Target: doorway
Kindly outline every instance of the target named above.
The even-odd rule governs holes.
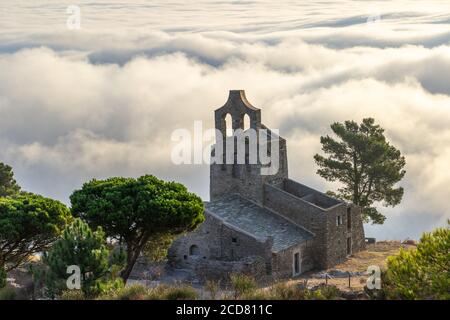
[[[352,240],[351,242],[351,237],[348,237],[347,240],[347,255],[351,255],[352,251],[351,244]]]

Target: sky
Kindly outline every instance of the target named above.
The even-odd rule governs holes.
[[[406,175],[400,184],[406,190],[402,203],[394,208],[378,207],[388,218],[383,226],[365,225],[366,236],[387,239],[419,238],[421,233],[443,225],[450,216],[450,7],[449,1],[394,0],[390,1],[265,1],[261,0],[137,1],[91,1],[16,0],[13,7],[8,1],[0,1],[0,160],[13,166],[16,177],[23,189],[58,199],[68,204],[70,193],[92,178],[153,174],[163,179],[179,181],[208,201],[209,170],[207,165],[176,165],[171,161],[172,131],[181,128],[193,130],[194,121],[202,121],[204,129],[213,127],[213,111],[223,105],[230,89],[244,89],[250,102],[262,110],[263,123],[278,130],[287,139],[290,177],[323,191],[338,187],[317,176],[313,156],[320,151],[320,136],[331,134],[330,123],[373,117],[386,131],[387,139],[406,156]],[[73,25],[73,5],[80,10],[80,29]]]

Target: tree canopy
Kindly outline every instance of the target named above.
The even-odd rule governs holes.
[[[187,191],[186,187],[181,184],[173,182],[166,182],[150,175],[146,175],[136,179],[116,177],[105,180],[93,180],[84,184],[80,190],[76,190],[70,197],[73,214],[88,222],[90,226],[95,228],[101,225],[107,236],[126,244],[127,250],[127,265],[122,273],[123,280],[127,280],[138,257],[147,242],[158,235],[178,234],[195,229],[204,220],[202,200],[194,194]]]
[[[63,204],[58,201],[32,194],[22,194],[14,197],[0,198],[0,269],[3,267],[8,271],[18,266],[29,258],[29,256],[45,250],[60,236],[67,223],[71,221],[71,214],[68,208]]]
[[[5,164],[0,162],[0,197],[4,197],[13,195],[19,193],[21,188],[19,186],[14,178],[14,174],[12,168],[9,166]]]
[[[320,140],[323,151],[327,156],[317,154],[313,157],[319,168],[317,173],[328,181],[340,181],[343,186],[331,194],[345,200],[350,201],[362,207],[363,211],[363,216],[366,222],[371,221],[376,224],[382,224],[386,217],[374,207],[374,203],[381,202],[385,206],[394,206],[400,203],[404,192],[403,187],[396,187],[396,183],[400,181],[405,175],[405,159],[398,150],[387,141],[382,128],[371,118],[365,118],[360,125],[353,121],[345,121],[345,123],[332,123],[331,128],[338,139],[328,136],[322,136]]]

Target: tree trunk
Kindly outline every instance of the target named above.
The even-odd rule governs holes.
[[[148,240],[148,236],[146,237],[142,237],[141,239],[136,246],[130,245],[132,244],[127,243],[127,264],[125,268],[121,273],[121,276],[125,283],[125,285],[127,281],[138,258],[145,244]]]
[[[125,285],[127,281],[138,258],[140,253],[140,250],[136,250],[136,248],[134,252],[130,252],[130,250],[127,250],[127,264],[125,268],[121,273],[121,276],[124,281]]]

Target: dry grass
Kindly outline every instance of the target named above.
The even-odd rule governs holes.
[[[412,245],[401,244],[399,241],[382,241],[374,244],[370,244],[366,245],[366,250],[357,253],[351,256],[344,262],[331,268],[350,272],[365,272],[369,266],[374,265],[378,266],[382,269],[386,267],[387,257],[396,254],[401,248],[410,249],[416,247]],[[334,285],[339,289],[343,291],[357,291],[362,290],[365,285],[367,280],[367,276],[363,275],[361,276],[352,276],[350,280],[350,286],[349,288],[348,278],[336,278],[328,279],[328,284]],[[314,286],[326,283],[325,279],[315,278],[314,275],[318,273],[316,270],[311,272],[307,272],[297,279],[288,281],[289,284],[294,284],[308,279],[308,286]]]

